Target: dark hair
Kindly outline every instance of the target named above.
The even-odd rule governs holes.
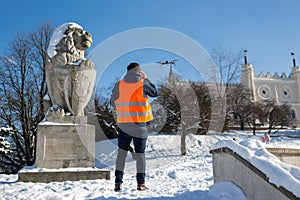
[[[138,66],[139,66],[139,64],[135,62],[130,63],[127,67],[127,71],[128,71]]]

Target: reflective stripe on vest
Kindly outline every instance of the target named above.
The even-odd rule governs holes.
[[[126,83],[125,81],[121,80],[119,84],[119,97],[115,102],[117,114],[117,122],[120,123],[147,122],[152,120],[153,116],[151,111],[151,107],[147,97],[144,97],[143,93],[143,89],[144,79],[141,79],[143,80],[133,83]]]

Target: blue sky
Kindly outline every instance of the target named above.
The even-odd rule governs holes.
[[[54,0],[44,1],[30,0],[26,1],[12,0],[1,0],[0,24],[2,29],[0,41],[1,41],[0,52],[4,51],[8,43],[17,32],[26,32],[36,29],[43,22],[50,20],[55,27],[67,22],[75,22],[81,24],[86,30],[92,34],[94,42],[91,51],[100,43],[118,33],[132,29],[146,27],[161,27],[177,31],[184,34],[198,42],[208,53],[219,46],[226,50],[237,51],[241,49],[248,49],[248,61],[253,64],[256,73],[263,72],[285,72],[289,74],[292,64],[291,51],[295,52],[296,61],[300,64],[300,0],[285,1],[281,0],[254,0],[250,1],[238,0],[155,0],[149,1],[137,0],[119,1],[115,0],[105,1],[94,0],[88,1],[77,0],[69,1]],[[114,64],[126,66],[135,55],[137,57],[135,61],[146,63],[179,58],[178,64],[175,68],[182,73],[189,71],[189,74],[193,74],[192,70],[185,70],[179,67],[185,64],[178,56],[156,50],[152,57],[149,50],[145,52],[129,55],[124,55]]]

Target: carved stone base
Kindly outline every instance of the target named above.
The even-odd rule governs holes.
[[[65,121],[60,121],[60,123],[45,122],[38,125],[37,147],[36,158],[36,167],[39,168],[57,169],[59,168],[82,167],[94,167],[95,141],[95,128],[93,125],[83,124],[75,124],[71,122],[75,122],[74,121],[73,117],[66,117]],[[87,120],[85,119],[81,119],[80,122]]]

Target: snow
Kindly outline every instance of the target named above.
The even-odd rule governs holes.
[[[44,122],[43,120],[40,124],[39,122],[39,125],[68,125],[71,123],[60,123],[52,122],[44,120]]]
[[[82,168],[65,168],[53,169],[41,168],[37,168],[34,166],[30,167],[25,167],[21,170],[19,171],[22,172],[72,172],[89,171],[96,171],[99,169],[90,167]]]
[[[262,132],[253,137],[251,132],[232,132],[227,134],[201,135],[187,135],[187,148],[188,152],[187,156],[180,156],[180,136],[176,135],[165,135],[153,134],[149,135],[147,142],[146,154],[147,162],[147,170],[146,183],[150,190],[141,192],[136,190],[135,173],[135,162],[128,153],[125,171],[123,189],[121,192],[114,192],[114,171],[117,148],[117,139],[99,142],[96,145],[96,166],[101,169],[107,169],[111,170],[111,180],[92,180],[72,181],[45,183],[29,183],[17,182],[17,175],[0,175],[0,199],[49,199],[53,200],[64,199],[141,199],[175,199],[179,200],[194,199],[206,199],[215,200],[220,199],[227,200],[242,199],[247,199],[242,191],[231,182],[222,182],[214,184],[213,180],[212,155],[208,152],[212,149],[226,146],[237,152],[241,153],[248,160],[256,165],[277,185],[281,185],[290,189],[297,195],[300,193],[295,188],[299,188],[300,174],[299,169],[290,165],[282,163],[274,156],[266,151],[265,147],[279,147],[299,148],[300,138],[288,138],[283,135],[275,138],[272,137],[270,144],[265,144],[261,142]],[[48,169],[37,169],[42,171]],[[237,142],[232,140],[237,138]]]
[[[6,132],[13,131],[13,128],[11,127],[0,127],[0,131]]]
[[[6,138],[1,136],[0,137],[0,154],[7,154],[9,152],[13,152],[10,150],[11,146],[10,144],[7,140],[6,142]],[[4,128],[0,130],[5,130],[5,132],[13,130],[9,128]]]

